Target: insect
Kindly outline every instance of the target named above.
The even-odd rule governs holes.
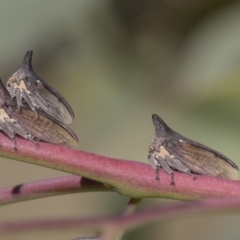
[[[155,136],[150,146],[148,152],[148,158],[151,165],[155,171],[156,175],[155,179],[159,180],[158,172],[160,167],[164,169],[171,177],[171,185],[175,185],[174,180],[173,170],[186,173],[190,175],[195,179],[195,173],[203,175],[216,176],[220,177],[233,179],[237,179],[237,174],[238,166],[228,158],[222,154],[204,145],[189,139],[179,134],[167,126],[165,122],[157,115],[153,113],[152,118],[155,129]]]
[[[0,129],[12,139],[14,139],[15,145],[15,135],[17,134],[21,136],[26,139],[30,140],[34,142],[40,140],[60,145],[71,147],[75,147],[78,140],[74,132],[64,124],[56,121],[41,110],[37,109],[36,108],[37,114],[34,113],[26,103],[22,102],[22,106],[19,110],[15,97],[13,100],[10,95],[0,79]]]
[[[33,51],[28,51],[25,56],[21,67],[11,76],[7,82],[7,88],[12,98],[16,97],[16,101],[19,108],[24,105],[24,101],[28,104],[32,111],[37,113],[40,109],[49,115],[57,121],[66,124],[70,124],[74,115],[73,110],[64,98],[53,88],[45,81],[40,77],[37,74],[32,67],[31,63]]]

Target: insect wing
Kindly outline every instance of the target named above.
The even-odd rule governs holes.
[[[217,176],[233,179],[238,179],[237,173],[233,166],[231,166],[227,159],[220,155],[203,147],[190,143],[180,140],[177,145],[170,147],[166,145],[165,147],[178,159],[182,162],[193,172],[204,175]]]
[[[70,115],[69,110],[57,96],[52,94],[48,89],[44,87],[41,81],[39,79],[35,84],[31,84],[31,81],[28,76],[27,86],[32,95],[37,106],[55,119],[61,122],[66,124],[70,124],[72,121],[72,115]]]
[[[68,112],[72,119],[73,117],[74,119],[74,113],[71,107],[62,95],[57,91],[48,83],[41,78],[39,78],[39,79],[44,87],[59,99],[60,103],[61,101],[62,103],[68,111]]]
[[[66,126],[62,124],[60,124],[45,116],[41,114],[38,114],[38,115],[26,107],[22,107],[19,112],[17,110],[12,108],[12,110],[7,112],[25,129],[25,130],[35,137],[41,140],[52,143],[60,145],[62,145],[70,147],[75,147],[77,143],[77,138],[76,136],[71,129]]]

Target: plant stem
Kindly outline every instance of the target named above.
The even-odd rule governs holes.
[[[47,197],[66,194],[85,192],[110,191],[113,189],[105,184],[101,183],[85,178],[78,176],[68,176],[66,177],[62,177],[33,182],[31,183],[26,183],[7,188],[3,189],[0,189],[0,206],[3,205],[17,202],[27,200]]]
[[[208,197],[240,196],[240,182],[227,179],[197,175],[196,180],[193,180],[192,177],[184,173],[174,172],[175,185],[170,185],[170,177],[165,171],[159,170],[160,180],[155,180],[155,173],[149,164],[144,164],[139,162],[127,160],[121,160],[102,156],[77,150],[51,144],[40,142],[37,146],[29,141],[17,137],[17,151],[14,150],[14,144],[9,138],[0,133],[0,156],[38,165],[82,176],[112,186],[115,191],[130,198],[139,198],[154,197],[169,198],[183,200],[190,200]]]

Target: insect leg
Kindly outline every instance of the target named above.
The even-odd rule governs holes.
[[[14,150],[17,151],[17,145],[16,138],[15,135],[13,139],[14,145]]]
[[[155,180],[159,180],[159,176],[158,174],[160,165],[161,166],[159,162],[158,162],[156,158],[155,158],[151,155],[148,156],[148,157],[150,164],[155,171],[156,176],[155,174]]]
[[[21,136],[26,139],[30,140],[31,141],[35,144],[34,137],[28,132],[18,124],[15,120],[11,119],[9,122],[9,124],[11,127],[12,131],[15,131],[13,132]]]
[[[6,135],[12,139],[14,138],[14,131],[5,123],[7,122],[1,122],[0,125],[1,125],[1,129]]]
[[[195,181],[195,177],[196,178],[194,174],[192,174],[191,170],[183,163],[179,160],[177,158],[173,157],[166,156],[166,160],[168,164],[168,165],[177,170],[181,172],[183,172],[189,174]]]
[[[156,169],[155,170],[155,180],[159,180],[159,168],[158,168]]]
[[[19,111],[22,101],[22,94],[21,90],[17,88],[15,91],[18,108],[18,112]]]
[[[160,156],[159,155],[158,160],[163,169],[170,175],[171,175],[171,183],[169,184],[174,185],[175,185],[173,173],[173,171],[167,161],[166,162],[166,157],[164,158]]]

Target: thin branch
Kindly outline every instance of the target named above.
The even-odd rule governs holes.
[[[121,216],[126,217],[131,215],[136,211],[137,207],[139,204],[141,200],[142,199],[130,199],[129,203],[128,204],[125,209],[125,210],[121,215]],[[121,240],[126,230],[124,229],[120,229],[120,230],[117,237],[114,239],[118,240]],[[116,233],[115,237],[117,235]]]
[[[230,198],[226,199],[217,199],[205,200],[194,202],[189,202],[170,204],[164,206],[156,207],[147,210],[143,210],[132,214],[127,216],[119,215],[121,216],[103,217],[84,218],[80,218],[58,219],[60,218],[49,220],[51,219],[20,221],[0,223],[0,234],[15,233],[19,234],[21,232],[39,231],[40,230],[44,231],[51,230],[77,229],[81,228],[86,230],[87,229],[92,229],[100,230],[109,228],[126,230],[130,229],[134,227],[138,227],[147,223],[156,221],[161,220],[166,220],[169,218],[179,217],[182,214],[186,215],[187,214],[199,212],[217,211],[226,212],[226,210],[234,210],[233,212],[235,213],[240,210],[240,198]]]
[[[117,240],[121,240],[125,232],[125,229],[120,226],[122,225],[117,225],[117,224],[111,227],[112,228],[106,227],[106,228],[101,230],[101,235],[100,240],[113,240],[113,239]],[[141,199],[130,199],[125,209],[120,216],[122,217],[126,217],[129,216],[134,213],[137,208],[137,207],[141,201]]]
[[[122,213],[121,216],[130,216],[132,214],[136,211],[136,209],[141,201],[141,199],[130,199],[125,209]]]
[[[107,184],[113,187],[115,191],[123,195],[133,198],[158,197],[185,200],[196,199],[204,197],[208,197],[240,196],[240,182],[221,178],[217,178],[197,175],[197,179],[193,181],[192,177],[186,174],[175,172],[174,174],[176,186],[170,185],[170,176],[163,171],[159,171],[160,177],[159,181],[155,180],[154,172],[150,165],[134,161],[115,159],[55,145],[41,142],[37,145],[29,141],[17,137],[17,151],[14,150],[14,144],[9,138],[0,133],[0,156],[34,164],[43,166],[77,175]]]
[[[62,177],[33,182],[31,183],[26,183],[3,189],[0,189],[0,206],[3,205],[20,201],[40,198],[60,195],[74,193],[85,192],[108,191],[112,191],[112,188],[108,185],[78,176],[68,176],[66,177]]]

